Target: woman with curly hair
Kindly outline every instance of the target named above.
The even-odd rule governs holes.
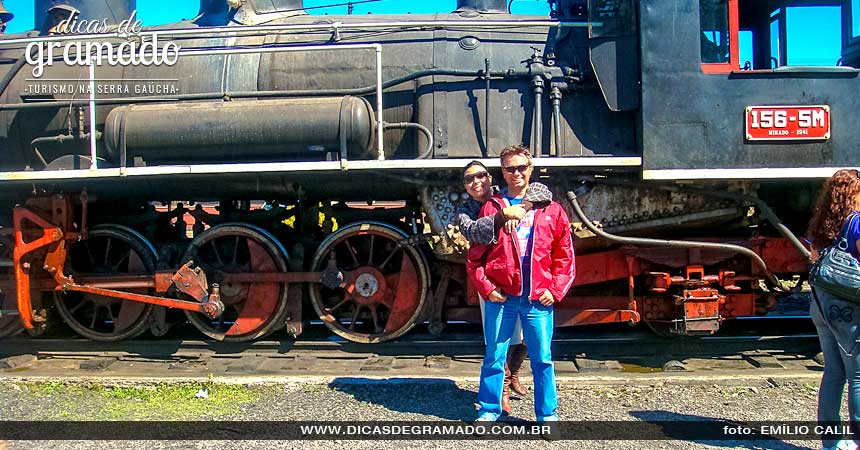
[[[813,289],[813,300],[810,306],[810,313],[818,334],[825,361],[825,366],[819,390],[818,403],[818,422],[839,423],[843,389],[847,380],[850,428],[854,438],[860,440],[860,348],[857,344],[860,330],[860,304],[847,301],[818,289]],[[807,233],[813,247],[813,254],[830,245],[843,234],[847,238],[849,251],[856,259],[860,256],[860,173],[856,170],[840,170],[827,180],[820,194]],[[827,439],[835,436],[822,436],[823,448],[829,450],[854,450],[858,448],[856,441]]]

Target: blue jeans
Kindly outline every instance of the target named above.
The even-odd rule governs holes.
[[[519,320],[517,320],[513,330],[510,345],[519,345],[523,343],[523,333],[521,324]],[[479,297],[479,304],[481,315],[481,320],[482,324],[485,323],[485,303],[490,303],[483,300],[485,299]],[[486,339],[485,341],[484,341],[486,346]]]
[[[837,297],[817,289],[815,293],[820,302],[821,310],[813,297],[810,307],[810,314],[816,327],[824,357],[825,365],[818,396],[818,422],[839,422],[843,390],[847,380],[848,383],[848,405],[850,428],[856,439],[855,442],[860,441],[860,346],[857,345],[860,328],[860,304],[844,301]],[[838,440],[822,439],[823,447],[833,447]]]
[[[558,404],[554,370],[551,352],[554,310],[552,306],[544,306],[536,301],[530,302],[526,296],[509,296],[505,302],[499,303],[484,301],[484,335],[486,343],[486,351],[482,366],[478,400],[480,407],[479,415],[487,413],[498,418],[501,414],[501,398],[505,373],[504,366],[511,338],[518,318],[522,325],[524,339],[527,346],[534,380],[535,412],[537,421],[546,421],[557,420],[557,408]]]

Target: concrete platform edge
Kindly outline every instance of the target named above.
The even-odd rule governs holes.
[[[378,383],[432,383],[440,381],[452,381],[458,383],[478,383],[478,373],[473,376],[448,376],[441,374],[437,376],[391,375],[365,375],[345,374],[340,376],[328,375],[309,375],[305,376],[289,375],[237,375],[154,377],[134,377],[89,375],[85,376],[61,376],[17,375],[0,373],[0,383],[19,382],[59,382],[72,384],[125,385],[150,385],[168,383],[206,383],[238,385],[285,384],[291,383],[304,384],[328,384],[333,382]],[[776,383],[795,382],[800,383],[819,382],[822,372],[810,371],[797,371],[787,372],[783,370],[772,372],[761,370],[753,374],[739,374],[731,372],[704,374],[699,373],[686,375],[645,374],[581,375],[571,376],[557,375],[557,382],[560,388],[595,385],[639,385],[646,386],[676,384],[681,385],[764,385]]]

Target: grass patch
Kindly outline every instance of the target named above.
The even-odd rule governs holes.
[[[121,387],[106,387],[99,385],[75,385],[52,382],[31,384],[28,390],[38,397],[50,397],[55,407],[53,412],[58,418],[70,420],[192,420],[222,417],[240,412],[243,405],[253,402],[260,397],[260,390],[238,385],[225,385],[209,383],[160,384],[149,386]],[[195,397],[201,391],[207,392],[205,398]]]
[[[61,382],[46,382],[42,383],[34,383],[26,385],[28,391],[38,396],[50,396],[62,392],[67,389],[68,386]]]
[[[148,419],[171,420],[221,417],[239,412],[242,405],[252,402],[258,397],[255,392],[245,386],[201,384],[169,385],[160,384],[152,387],[131,387],[107,389],[100,393],[105,401],[103,412],[108,418],[138,420]],[[207,393],[207,398],[196,398],[195,395],[202,390]]]

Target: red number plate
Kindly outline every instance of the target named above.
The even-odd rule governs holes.
[[[810,106],[747,106],[745,113],[745,127],[746,139],[750,141],[765,140],[830,140],[830,108],[826,105],[812,105]]]

